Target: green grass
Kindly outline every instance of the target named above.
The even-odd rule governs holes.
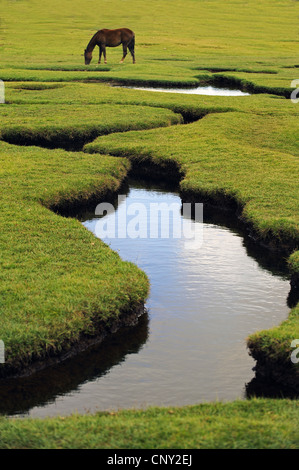
[[[292,0],[260,0],[220,2],[216,0],[130,1],[130,8],[124,8],[124,0],[116,0],[112,5],[104,0],[91,1],[87,9],[81,0],[52,0],[42,5],[36,0],[14,2],[1,0],[0,44],[1,55],[0,78],[5,81],[6,105],[0,105],[0,224],[0,283],[1,337],[6,347],[6,367],[27,367],[33,360],[67,350],[84,335],[91,336],[144,301],[149,289],[147,277],[133,264],[124,262],[102,242],[96,239],[76,220],[59,216],[49,209],[82,206],[95,198],[104,199],[118,191],[131,165],[167,168],[172,164],[181,174],[180,190],[184,197],[205,197],[221,203],[233,200],[257,238],[284,250],[294,280],[299,277],[298,232],[298,106],[287,99],[292,91],[291,82],[298,77],[298,46],[297,42],[299,3]],[[102,414],[43,420],[0,420],[0,446],[4,448],[73,448],[84,447],[147,448],[298,448],[298,408],[296,400],[251,400],[226,404],[208,404],[184,408],[122,411],[114,415]],[[287,320],[273,329],[256,333],[247,340],[252,352],[264,361],[290,370],[290,341],[299,337],[298,305],[291,310]],[[120,66],[121,48],[107,49],[108,65],[96,66],[97,50],[89,68],[83,64],[83,51],[96,29],[127,26],[136,32],[136,65],[132,65],[130,57]],[[256,94],[239,98],[193,96],[145,92],[111,87],[103,82],[164,85],[233,84]],[[5,142],[62,146],[94,140],[81,153],[11,145]],[[290,374],[298,382],[298,366],[294,366]]]
[[[298,405],[296,401],[254,399],[246,402],[221,403],[203,404],[180,408],[150,408],[146,410],[131,410],[82,416],[78,415],[44,419],[0,419],[0,449],[63,449],[296,449],[298,444]]]
[[[46,105],[40,104],[33,104],[29,106],[23,106],[2,104],[1,110],[0,138],[10,143],[39,145],[56,147],[87,142],[100,135],[121,131],[126,131],[134,129],[143,129],[166,126],[182,122],[181,116],[175,115],[172,111],[159,108],[128,106],[114,104],[113,109],[110,104],[92,105],[79,105],[59,104],[55,103]],[[20,123],[20,113],[23,117]]]
[[[91,159],[81,152],[71,153],[60,150],[49,151],[35,147],[17,147],[1,142],[0,146],[1,214],[1,261],[0,282],[1,338],[4,342],[6,356],[5,369],[14,370],[28,366],[34,358],[46,358],[49,354],[65,352],[84,335],[92,336],[100,332],[124,313],[134,311],[146,298],[148,291],[148,282],[144,274],[133,264],[123,262],[117,254],[83,227],[76,219],[64,218],[52,212],[49,208],[80,205],[88,202],[93,195],[102,200],[118,190],[128,171],[127,161],[97,155]],[[2,365],[1,373],[6,373]]]
[[[228,70],[226,74],[249,81],[259,86],[289,88],[291,80],[296,78],[295,67],[298,63],[296,42],[298,7],[297,1],[283,0],[277,3],[267,0],[258,3],[254,0],[245,3],[239,0],[232,0],[222,3],[215,0],[163,1],[153,0],[141,8],[138,1],[133,1],[130,9],[124,8],[123,0],[116,0],[111,9],[106,2],[93,2],[83,12],[81,0],[59,2],[53,0],[41,9],[38,1],[12,3],[7,0],[3,0],[2,37],[5,41],[1,53],[1,78],[5,80],[35,80],[39,81],[80,80],[142,80],[189,83],[196,81],[198,75],[212,77],[210,70]],[[94,58],[87,72],[82,54],[90,38],[96,30],[106,27],[116,28],[123,25],[135,30],[137,64],[133,65],[129,56],[120,66],[121,48],[107,49],[108,65],[96,66],[98,51],[94,51]],[[17,28],[15,21],[16,16],[18,20]]]

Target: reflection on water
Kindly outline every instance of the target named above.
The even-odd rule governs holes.
[[[72,401],[71,397],[76,395],[85,384],[90,384],[109,373],[110,369],[117,365],[121,365],[129,354],[137,354],[148,338],[148,316],[146,311],[136,326],[125,328],[114,334],[109,341],[105,340],[101,345],[92,348],[88,351],[66,361],[41,371],[27,378],[13,379],[1,382],[0,403],[0,413],[5,414],[28,413],[31,409],[31,413],[40,416],[50,414],[56,414],[55,410],[59,409],[62,402],[65,409],[61,414],[74,412],[77,408],[68,405],[68,400]],[[82,393],[80,410],[87,411],[90,398]],[[92,398],[96,401],[96,391]]]
[[[212,86],[205,86],[182,88],[153,87],[129,86],[122,86],[122,88],[127,88],[131,89],[148,91],[159,92],[163,92],[185,94],[205,95],[210,96],[248,96],[251,94],[237,89],[223,88],[219,88]]]
[[[211,212],[204,208],[204,225],[194,224],[195,229],[203,229],[203,244],[190,249],[183,239],[127,239],[113,238],[106,242],[126,260],[132,261],[147,273],[151,283],[151,292],[146,306],[147,310],[136,327],[124,329],[98,347],[66,362],[41,372],[30,378],[19,380],[11,380],[1,385],[0,400],[0,412],[11,414],[27,414],[33,416],[66,415],[70,413],[135,407],[194,404],[205,401],[246,398],[246,385],[254,380],[254,363],[246,348],[246,338],[250,333],[277,325],[288,316],[288,307],[286,303],[289,287],[282,261],[274,261],[265,250],[255,250],[250,241],[241,237],[235,218],[230,214]],[[127,198],[118,207],[118,213],[128,208],[132,202],[148,206],[154,202],[172,204],[180,201],[178,194],[150,187],[140,187],[131,185]],[[95,230],[100,219],[90,216],[83,224],[91,231]],[[102,219],[108,223],[111,214]]]

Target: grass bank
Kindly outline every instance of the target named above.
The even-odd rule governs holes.
[[[296,401],[254,399],[246,402],[220,403],[203,404],[180,408],[150,408],[146,410],[126,410],[110,413],[99,413],[92,415],[50,418],[41,420],[27,419],[0,419],[0,449],[154,449],[296,449],[298,442],[298,405]]]
[[[40,104],[34,104],[23,106],[3,104],[1,110],[0,139],[16,145],[37,145],[47,147],[75,147],[79,149],[87,142],[98,136],[120,131],[123,132],[134,129],[142,129],[166,126],[182,122],[181,117],[166,109],[145,107],[127,106],[115,104],[113,108],[108,104],[102,103],[100,107],[95,105],[72,105],[55,103],[46,105]],[[20,123],[20,113],[23,117]]]
[[[47,359],[70,352],[73,347],[93,338],[104,336],[116,327],[125,315],[134,314],[138,315],[148,292],[148,282],[145,275],[133,264],[124,262],[107,245],[96,239],[77,220],[56,215],[50,208],[73,208],[82,206],[95,197],[97,201],[110,199],[119,189],[129,169],[127,161],[97,155],[91,159],[81,152],[71,153],[61,150],[47,150],[34,147],[24,147],[14,146],[0,142],[1,216],[1,294],[0,298],[1,314],[1,338],[5,343],[6,364],[1,364],[1,375],[29,372],[38,359],[47,363]]]

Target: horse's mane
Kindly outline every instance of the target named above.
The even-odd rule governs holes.
[[[90,40],[86,48],[86,52],[87,50],[88,52],[93,50],[96,44],[96,38],[98,34],[98,31],[97,31]]]

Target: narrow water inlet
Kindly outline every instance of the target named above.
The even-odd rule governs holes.
[[[172,87],[158,87],[154,86],[150,87],[138,86],[118,85],[118,87],[139,90],[157,92],[175,93],[182,94],[204,95],[209,96],[249,96],[250,93],[242,91],[238,89],[226,87],[217,87],[209,85],[205,86],[189,87],[178,87],[180,88]]]
[[[132,261],[145,271],[151,283],[151,292],[146,305],[147,311],[136,327],[121,330],[108,341],[91,351],[40,373],[22,382],[22,402],[7,390],[7,397],[2,396],[0,411],[5,407],[13,415],[47,416],[66,415],[77,411],[81,413],[132,407],[139,408],[151,405],[164,406],[178,406],[216,400],[246,399],[246,385],[254,379],[254,361],[249,355],[246,346],[246,338],[250,333],[277,325],[287,317],[289,309],[286,301],[289,290],[289,281],[283,267],[262,256],[247,244],[236,225],[230,212],[225,223],[223,213],[203,211],[204,216],[203,223],[191,221],[193,229],[199,231],[198,245],[188,246],[188,240],[171,236],[154,238],[148,236],[131,238],[145,228],[149,229],[152,221],[141,219],[149,216],[151,204],[164,204],[168,207],[176,207],[180,217],[170,218],[170,225],[182,222],[181,199],[175,191],[166,190],[156,185],[143,185],[133,182],[127,194],[123,195],[115,212],[101,218],[89,214],[81,219],[85,226],[94,233],[112,230],[110,237],[104,240],[114,250],[118,251],[122,259]],[[131,236],[117,237],[112,221],[125,220],[128,210],[131,215],[127,220],[132,230]],[[27,386],[30,392],[23,394]]]

